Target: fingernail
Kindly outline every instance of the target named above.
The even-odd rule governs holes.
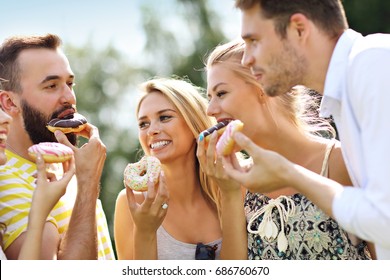
[[[59,130],[56,130],[54,133],[54,134],[56,137],[60,135],[61,134]]]
[[[203,141],[204,137],[203,133],[202,132],[199,136],[199,140],[200,142]]]

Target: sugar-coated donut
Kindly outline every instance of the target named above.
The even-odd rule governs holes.
[[[226,156],[227,155],[231,154],[233,151],[234,145],[235,143],[233,137],[232,137],[234,133],[238,131],[242,131],[244,124],[239,120],[234,120],[228,124],[224,132],[219,139],[216,145],[216,151],[218,155]]]
[[[35,162],[36,160],[38,151],[42,156],[43,160],[47,163],[57,163],[64,162],[70,159],[73,155],[74,154],[72,149],[67,146],[60,143],[52,142],[41,142],[41,143],[33,145],[32,146],[28,148],[28,153]]]
[[[147,191],[148,186],[147,185],[148,181],[153,181],[155,185],[158,182],[161,169],[161,164],[158,158],[151,156],[143,156],[141,160],[135,163],[129,163],[126,167],[124,171],[124,185],[136,191]]]
[[[74,113],[66,116],[63,118],[55,118],[49,121],[47,125],[48,130],[49,130],[54,133],[56,130],[60,130],[64,133],[74,133],[82,131],[85,127],[87,123],[87,121],[85,117],[78,113]]]
[[[219,137],[224,132],[229,122],[230,121],[226,120],[224,121],[218,122],[217,124],[201,132],[199,136],[200,141],[205,140],[207,144],[209,141],[212,133],[217,130]]]

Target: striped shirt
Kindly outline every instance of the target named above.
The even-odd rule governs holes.
[[[3,249],[5,250],[27,229],[28,217],[31,206],[33,192],[36,186],[34,174],[37,173],[36,164],[25,159],[7,150],[6,153],[8,160],[6,164],[0,167],[0,221],[6,224],[7,226],[3,239]],[[56,226],[61,237],[63,236],[68,226],[76,197],[77,191],[77,182],[75,176],[69,184],[65,195],[59,201],[48,216],[47,220]],[[97,218],[98,242],[98,259],[115,259],[112,247],[106,219],[100,200],[98,200],[96,212]],[[62,166],[57,164],[51,164],[50,171],[61,175],[62,171]]]

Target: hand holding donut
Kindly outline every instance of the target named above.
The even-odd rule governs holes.
[[[218,139],[218,133],[214,131],[210,138],[208,143],[205,143],[205,141],[198,141],[197,154],[198,159],[201,167],[204,172],[209,176],[215,179],[222,192],[227,192],[240,190],[240,184],[231,179],[226,172],[222,163],[222,157],[216,153],[216,146]],[[236,168],[239,168],[239,164],[235,154],[233,153],[229,156],[235,164]]]
[[[126,192],[128,203],[129,209],[131,213],[134,223],[136,226],[136,230],[143,234],[151,235],[155,234],[157,230],[161,225],[166,215],[169,210],[169,207],[163,207],[164,205],[168,205],[169,195],[168,190],[166,184],[165,177],[163,171],[159,175],[158,183],[156,184],[149,180],[146,185],[148,185],[146,195],[144,201],[140,204],[137,203],[134,193],[132,189],[126,186]]]
[[[64,133],[59,130],[54,131],[55,136],[59,143],[61,143],[67,146],[73,150],[75,159],[76,169],[76,175],[78,183],[79,191],[86,191],[88,196],[98,198],[99,192],[100,179],[106,157],[106,148],[99,136],[99,133],[97,128],[89,123],[87,123],[81,134],[82,135],[90,140],[80,148],[73,146],[68,140]]]
[[[73,113],[61,118],[55,118],[49,121],[47,125],[48,130],[49,130],[54,133],[56,130],[60,130],[64,133],[76,133],[81,131],[86,127],[87,121],[85,117],[78,113]]]
[[[30,213],[30,216],[35,217],[36,214],[38,220],[40,215],[42,216],[42,220],[45,220],[47,216],[61,197],[65,194],[67,186],[69,182],[73,176],[75,172],[74,158],[72,156],[67,164],[68,168],[64,172],[63,177],[57,180],[52,176],[49,178],[47,175],[45,167],[45,163],[42,156],[38,152],[36,161],[37,165],[37,186],[33,194],[33,202],[40,206],[38,207],[32,208],[32,212],[35,208],[38,213]]]
[[[155,185],[158,181],[161,168],[161,164],[157,157],[151,156],[143,156],[139,162],[133,163],[129,163],[126,167],[124,171],[124,184],[133,190],[142,192],[147,191],[148,187],[148,181],[152,181]]]

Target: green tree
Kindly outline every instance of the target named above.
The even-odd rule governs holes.
[[[90,122],[99,128],[100,136],[107,148],[107,157],[101,181],[101,193],[100,197],[106,214],[110,232],[113,242],[113,218],[116,198],[123,186],[123,171],[127,163],[134,162],[139,159],[140,151],[136,128],[135,107],[137,100],[137,85],[146,80],[156,76],[185,76],[195,84],[204,87],[205,83],[203,72],[203,58],[208,51],[226,39],[220,28],[218,16],[209,8],[208,1],[204,0],[197,1],[177,0],[174,3],[175,10],[171,10],[172,16],[159,17],[161,7],[151,5],[147,0],[141,10],[146,41],[144,50],[141,54],[143,65],[138,68],[138,63],[131,63],[128,58],[111,46],[103,50],[97,50],[91,42],[80,48],[67,45],[65,49],[76,76],[76,91],[78,111],[87,117]],[[178,24],[181,28],[179,33],[177,29]]]
[[[128,115],[133,116],[133,112],[129,112],[127,108],[132,108],[134,96],[134,90],[131,86],[134,78],[138,76],[138,69],[133,69],[121,53],[110,46],[103,50],[97,50],[89,43],[81,48],[77,48],[67,45],[65,50],[69,58],[72,68],[76,75],[76,84],[75,88],[76,94],[78,111],[82,114],[85,115],[89,122],[99,128],[100,137],[107,147],[107,157],[101,180],[101,198],[112,234],[112,220],[115,204],[115,199],[120,189],[123,188],[123,170],[128,162],[134,160],[138,144],[136,133],[130,129],[130,123]],[[80,146],[86,141],[81,140]]]
[[[345,9],[349,24],[351,28],[356,30],[365,35],[372,33],[390,33],[390,1],[376,0],[344,0],[343,3]]]

